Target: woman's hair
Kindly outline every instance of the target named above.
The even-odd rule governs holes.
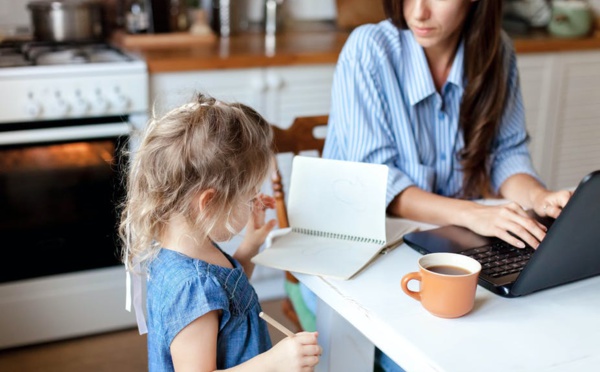
[[[459,155],[463,171],[463,183],[461,195],[466,198],[474,198],[491,194],[489,160],[492,142],[498,130],[506,103],[507,89],[505,58],[501,34],[502,0],[480,0],[472,3],[463,27],[462,33],[465,43],[464,73],[467,81],[460,108],[459,126],[463,132],[465,146]],[[393,24],[402,29],[408,28],[403,13],[403,0],[383,0],[384,9]]]
[[[183,218],[191,228],[208,236],[215,227],[230,220],[237,208],[258,190],[266,178],[272,163],[272,130],[267,121],[253,109],[240,103],[223,103],[200,93],[194,101],[174,109],[162,117],[150,120],[139,148],[133,155],[127,178],[127,197],[122,207],[119,233],[124,245],[121,259],[133,269],[135,263],[143,263],[153,258],[159,250],[159,240],[172,217]],[[215,190],[214,196],[199,213],[198,196],[208,188]],[[236,233],[227,222],[227,227],[232,234]]]

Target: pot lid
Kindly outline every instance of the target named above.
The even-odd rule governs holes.
[[[37,1],[32,1],[27,4],[28,9],[42,9],[47,10],[54,9],[75,8],[82,7],[86,8],[92,6],[101,6],[101,2],[97,0],[41,0]]]

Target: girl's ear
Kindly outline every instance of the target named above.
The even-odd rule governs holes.
[[[209,203],[211,202],[217,192],[213,189],[208,189],[203,191],[202,191],[198,197],[198,206],[200,210],[204,210]]]

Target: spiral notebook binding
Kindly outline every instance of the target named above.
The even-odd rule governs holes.
[[[356,236],[337,233],[316,230],[304,228],[297,227],[293,227],[291,232],[294,232],[309,235],[335,239],[346,240],[355,242],[366,243],[372,243],[382,245],[387,244],[384,240],[365,237]]]

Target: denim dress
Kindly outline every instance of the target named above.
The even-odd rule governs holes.
[[[261,310],[257,295],[250,283],[240,263],[227,254],[223,252],[234,267],[233,269],[215,265],[163,248],[149,266],[147,283],[148,351],[149,371],[174,371],[170,348],[171,343],[176,335],[189,324],[206,313],[215,310],[221,310],[217,340],[217,369],[225,369],[238,365],[269,349],[271,342],[266,323],[258,316]]]

